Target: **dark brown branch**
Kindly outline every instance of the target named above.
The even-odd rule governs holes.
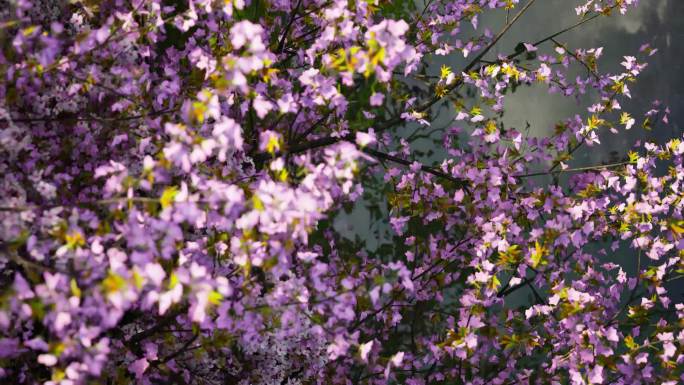
[[[290,17],[287,25],[281,37],[276,50],[276,53],[282,53],[284,48],[285,42],[291,28],[296,18],[298,12],[301,5],[301,0],[298,0],[298,1],[294,10]]]
[[[411,166],[414,162],[411,162],[392,155],[369,148],[363,148],[362,151],[376,158],[387,160],[400,164],[407,166]],[[459,186],[464,187],[468,185],[468,182],[462,179],[456,178],[437,169],[421,164],[421,171],[434,175],[441,178],[446,179],[458,185]]]
[[[130,350],[139,355],[142,355],[142,349],[139,343],[160,332],[173,323],[177,316],[187,311],[187,305],[183,305],[171,311],[161,318],[155,325],[132,336],[123,342]]]
[[[168,362],[169,361],[190,350],[192,349],[188,349],[193,342],[196,341],[199,336],[199,333],[195,333],[192,338],[185,342],[182,347],[173,353],[165,357],[161,360],[157,362],[154,363],[155,365],[159,363],[159,364],[163,364]]]
[[[534,277],[532,278],[526,278],[519,283],[515,285],[509,287],[508,283],[505,287],[504,287],[497,293],[497,297],[502,298],[507,296],[525,286],[530,282],[531,282]]]

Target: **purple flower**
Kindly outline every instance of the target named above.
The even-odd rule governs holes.
[[[385,97],[384,94],[375,92],[377,93],[373,93],[370,98],[370,105],[373,106],[381,106]]]

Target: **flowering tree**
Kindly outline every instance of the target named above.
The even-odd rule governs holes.
[[[668,292],[684,273],[684,143],[675,138],[663,145],[638,144],[623,162],[570,169],[573,154],[638,125],[646,127],[667,121],[668,110],[656,103],[643,115],[623,111],[621,105],[654,49],[644,46],[638,56],[625,56],[622,73],[606,73],[598,69],[602,48],[567,47],[562,34],[608,14],[628,12],[639,0],[576,0],[577,23],[512,48],[508,56],[491,57],[490,50],[535,2],[512,0],[343,1],[339,0],[102,0],[46,1],[0,0],[0,382],[18,384],[470,384],[677,384],[684,380],[684,305]],[[584,115],[560,121],[549,137],[534,138],[502,123],[505,98],[528,86],[595,101]],[[385,206],[394,241],[373,250],[336,232],[333,219],[350,202],[361,199]],[[412,143],[417,137],[437,134],[440,146],[432,157],[419,157]],[[493,33],[478,26],[484,12],[508,12],[505,25]],[[432,65],[436,56],[463,55],[469,63],[462,68]],[[510,300],[524,291],[531,293],[531,303]],[[617,252],[630,256],[624,266],[615,263]],[[449,120],[444,130],[434,123]]]

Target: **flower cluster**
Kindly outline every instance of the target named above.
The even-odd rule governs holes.
[[[511,53],[485,60],[491,49],[533,3],[505,0],[376,1],[265,0],[82,1],[0,1],[0,383],[72,385],[93,383],[380,384],[675,384],[684,381],[684,305],[673,291],[684,272],[684,138],[635,145],[622,162],[572,168],[573,154],[625,130],[668,123],[669,109],[656,101],[641,116],[622,110],[635,82],[656,50],[647,46],[623,60],[620,72],[608,73],[598,69],[603,49],[567,47],[559,34],[512,48]],[[544,87],[551,93],[594,100],[584,115],[561,120],[548,137],[526,137],[523,127],[505,127],[501,120],[505,104],[518,87]],[[366,239],[343,237],[336,223],[356,202],[366,202],[377,227]],[[637,6],[637,0],[590,0],[575,9],[584,20]],[[498,34],[480,26],[481,14],[499,9],[513,14]],[[416,139],[442,133],[430,165],[412,145]],[[471,61],[462,69],[433,66],[434,58],[457,54]],[[462,126],[431,127],[445,114]],[[618,264],[617,253],[628,256],[628,264]]]

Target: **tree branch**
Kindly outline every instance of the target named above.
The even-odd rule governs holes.
[[[446,179],[458,185],[459,186],[464,187],[468,185],[468,182],[460,178],[456,178],[441,171],[432,167],[421,164],[421,171],[434,175],[438,177]],[[377,158],[391,161],[400,164],[407,166],[411,166],[415,162],[411,162],[383,152],[369,148],[364,148],[361,150],[365,153]]]
[[[554,172],[553,169],[546,171],[539,172],[520,175],[515,175],[514,178],[523,178],[553,174],[568,173],[572,172],[591,171],[601,171],[599,170],[614,168],[631,164],[628,160],[624,162],[614,163],[610,164],[589,166],[574,168],[567,169]]]

